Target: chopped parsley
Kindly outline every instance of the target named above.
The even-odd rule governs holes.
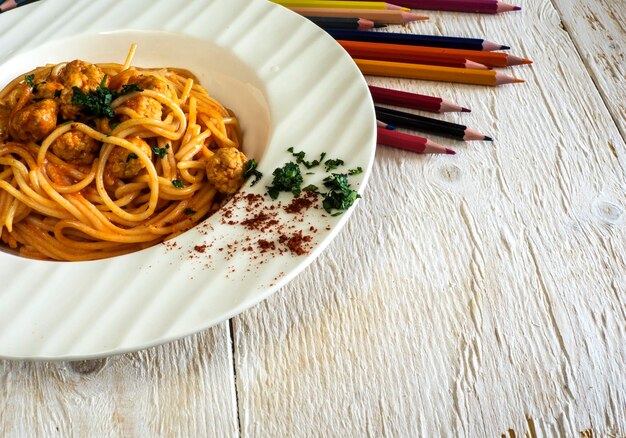
[[[157,156],[162,159],[167,155],[167,151],[170,147],[170,145],[168,143],[164,148],[160,148],[157,146],[151,146],[151,149],[153,153]]]
[[[171,181],[173,186],[180,189],[184,187],[184,185],[182,181],[178,179],[175,179]]]
[[[245,182],[247,180],[251,177],[255,177],[251,184],[253,186],[260,180],[263,175],[260,171],[257,170],[257,163],[255,159],[250,159],[246,165],[246,169],[243,176]]]
[[[334,216],[340,215],[350,207],[360,196],[356,191],[352,190],[345,174],[338,174],[334,173],[324,179],[324,186],[330,189],[324,196],[322,203],[323,208],[329,213],[332,213],[332,210],[337,210],[337,212],[332,214]]]
[[[137,91],[143,91],[137,84],[124,85],[119,93],[106,87],[107,75],[104,75],[102,82],[95,90],[91,90],[85,94],[81,89],[76,86],[72,87],[73,93],[71,103],[75,105],[83,105],[82,112],[86,115],[91,115],[99,117],[106,117],[111,118],[116,115],[110,105],[117,98],[126,94]]]
[[[34,85],[34,81],[35,75],[33,74],[28,74],[30,75],[26,75],[24,79],[27,85],[31,87],[35,86]]]
[[[295,196],[300,195],[303,178],[299,167],[296,163],[288,162],[283,167],[275,169],[273,173],[274,179],[273,177],[272,186],[267,186],[268,193],[272,199],[276,199],[281,191],[291,192]]]
[[[355,175],[363,173],[363,170],[360,166],[354,169],[350,169],[348,172],[349,175]]]
[[[110,125],[109,126],[110,130],[114,130],[120,123],[121,122],[112,122],[108,124]]]
[[[330,159],[326,161],[325,162],[325,170],[328,172],[336,169],[340,166],[344,165],[345,164],[343,160],[339,159]]]
[[[136,84],[126,84],[122,86],[122,90],[120,94],[119,92],[116,97],[122,96],[133,92],[139,92],[144,91],[141,87]]]
[[[304,191],[317,192],[318,188],[316,185],[312,184],[311,184],[301,189]]]
[[[197,211],[191,208],[185,208],[183,212],[184,214],[189,216],[193,215],[197,213]]]
[[[322,161],[326,155],[326,153],[322,152],[318,160],[308,161],[304,160],[305,155],[306,155],[304,151],[294,152],[294,148],[291,147],[286,150],[289,152],[295,157],[298,164],[302,164],[308,169],[318,166]]]
[[[132,159],[138,159],[138,158],[137,154],[136,154],[132,152],[130,153],[129,153],[127,157],[126,162],[128,162]]]

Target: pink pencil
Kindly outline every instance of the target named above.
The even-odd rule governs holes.
[[[415,9],[437,10],[463,12],[482,13],[494,14],[504,12],[521,10],[521,7],[512,5],[498,1],[490,0],[397,0],[393,3],[399,6]],[[368,1],[376,1],[374,0],[365,0]]]
[[[379,126],[377,128],[377,143],[422,154],[448,154],[453,155],[457,153],[426,138],[414,135],[402,133]]]

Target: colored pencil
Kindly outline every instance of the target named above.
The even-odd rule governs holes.
[[[377,129],[377,143],[422,154],[448,154],[453,155],[457,153],[426,138],[414,135],[404,133],[378,126]]]
[[[440,56],[421,55],[407,56],[402,56],[396,55],[392,52],[384,51],[372,51],[367,49],[363,50],[359,49],[352,49],[349,44],[344,45],[343,43],[353,43],[350,41],[338,41],[346,50],[350,56],[354,58],[386,61],[401,62],[429,65],[435,65],[458,68],[463,68],[485,70],[489,68],[485,65],[466,59],[452,58],[448,58]],[[366,45],[371,43],[365,43],[356,42],[354,43]],[[397,46],[403,47],[401,44]]]
[[[372,97],[375,103],[391,105],[407,108],[411,108],[435,113],[454,112],[469,112],[472,110],[444,100],[438,97],[424,95],[408,92],[369,85],[369,89]]]
[[[370,20],[359,18],[331,17],[307,16],[305,17],[323,29],[340,29],[365,30],[369,30],[375,27],[379,28],[387,26],[384,24],[377,24]]]
[[[430,10],[449,11],[493,14],[521,10],[521,7],[512,5],[498,1],[492,0],[394,0],[395,4],[413,9],[423,9]]]
[[[377,1],[360,1],[338,0],[270,0],[275,3],[279,4],[288,8],[303,7],[330,8],[348,8],[390,10],[403,10],[408,12],[410,8],[405,8],[389,3]]]
[[[396,128],[395,126],[385,123],[379,120],[377,120],[377,126],[380,127],[390,130],[395,130]]]
[[[473,129],[467,127],[467,126],[410,113],[377,106],[375,106],[376,118],[381,121],[397,127],[416,130],[466,141],[493,141],[492,138],[485,135]]]
[[[289,9],[301,15],[306,16],[344,17],[351,18],[357,17],[370,20],[376,23],[393,24],[406,24],[410,22],[422,20],[427,20],[429,16],[415,14],[410,12],[406,12],[401,10],[388,10],[360,9],[306,8],[295,7]]]
[[[371,60],[354,59],[354,61],[364,75],[395,77],[418,79],[443,82],[449,82],[495,86],[505,84],[525,82],[521,79],[514,78],[493,70],[485,70],[463,69],[447,67]]]
[[[410,34],[404,33],[382,32],[362,32],[346,30],[330,30],[328,33],[337,40],[345,40],[378,43],[400,44],[409,45],[433,47],[449,48],[480,51],[488,51],[509,49],[510,48],[484,39],[441,36]]]
[[[493,52],[427,47],[415,46],[399,44],[389,44],[368,42],[336,40],[353,58],[373,59],[397,62],[412,62],[419,63],[419,59],[426,57],[433,58],[438,58],[460,62],[464,60],[470,60],[479,63],[488,67],[501,67],[525,64],[532,64],[530,60],[510,55],[500,52]]]

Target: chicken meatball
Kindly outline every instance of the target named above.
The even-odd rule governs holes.
[[[71,103],[73,94],[73,87],[79,88],[82,92],[87,93],[101,85],[105,77],[105,73],[97,66],[80,60],[74,60],[66,65],[59,76],[59,81],[65,88],[61,91],[60,100],[61,100],[60,109],[61,116],[66,120],[75,119],[80,111],[80,105],[74,105]],[[108,76],[104,84],[108,84]]]
[[[56,139],[51,146],[53,153],[66,162],[70,162],[78,164],[91,164],[98,154],[100,146],[99,142],[81,131],[75,130],[70,130]]]
[[[235,148],[229,147],[217,149],[215,152],[207,161],[206,169],[207,179],[220,193],[227,194],[231,194],[237,191],[243,183],[243,176],[248,159],[242,152]]]
[[[39,142],[49,135],[56,127],[58,110],[56,102],[51,99],[46,99],[30,104],[12,114],[9,119],[9,132],[14,139],[21,141],[28,141]]]
[[[157,100],[153,98],[145,96],[136,96],[125,102],[122,106],[133,110],[141,117],[161,120],[162,116],[162,104]],[[127,85],[135,84],[144,90],[152,90],[165,95],[169,97],[173,97],[166,83],[159,78],[149,75],[137,74],[128,78]]]
[[[138,158],[134,157],[130,151],[122,147],[116,146],[112,151],[107,161],[105,168],[105,173],[113,179],[126,179],[136,177],[143,170],[145,166]],[[146,154],[151,158],[151,148],[144,140],[138,137],[130,137],[127,140],[137,146]]]

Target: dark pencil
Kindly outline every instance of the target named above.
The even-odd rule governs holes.
[[[387,32],[362,32],[350,30],[332,29],[327,31],[332,37],[338,40],[359,41],[378,43],[400,44],[433,47],[463,49],[464,50],[486,51],[501,50],[509,49],[510,48],[484,39],[412,34]]]
[[[476,140],[483,141],[493,141],[491,138],[480,133],[463,125],[427,117],[419,116],[411,113],[375,106],[376,119],[400,128],[412,129],[466,141]]]
[[[370,20],[359,18],[334,17],[305,16],[307,18],[318,26],[324,29],[336,29],[359,30],[359,31],[368,30],[375,28],[386,27],[386,24],[377,24]]]
[[[449,112],[470,112],[471,110],[451,102],[446,101],[439,97],[425,95],[386,88],[368,85],[370,92],[375,103],[391,105],[403,107],[438,113]]]

